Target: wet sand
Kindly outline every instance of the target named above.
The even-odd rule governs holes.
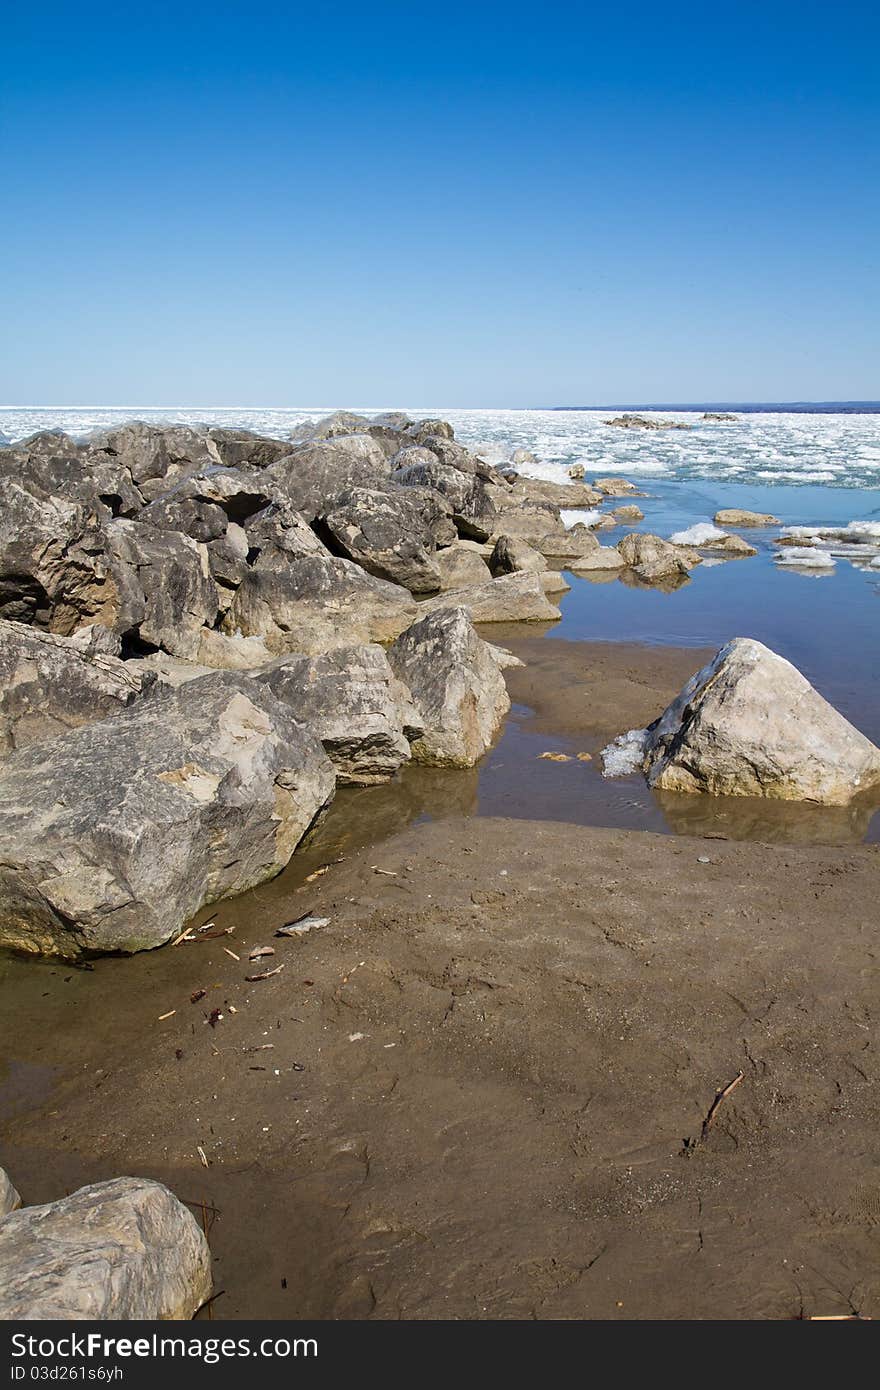
[[[85,1182],[129,1172],[161,1178],[183,1198],[216,1209],[209,1236],[216,1259],[216,1319],[276,1317],[361,1318],[785,1318],[820,1313],[880,1314],[880,1164],[875,1153],[878,1117],[876,901],[880,850],[873,846],[748,843],[479,814],[503,741],[479,769],[459,774],[411,770],[398,785],[341,795],[312,843],[277,880],[199,916],[231,934],[79,969],[50,962],[0,960],[0,1157],[28,1204],[53,1198]],[[554,639],[555,680],[543,686],[531,637],[534,664],[508,675],[521,711],[513,737],[576,746],[605,737],[608,719],[628,728],[665,703],[702,659],[700,652],[572,647]],[[594,777],[592,763],[538,763],[519,763],[519,815],[528,810],[529,769]],[[296,941],[274,938],[276,927],[309,911],[331,917],[331,925]],[[596,701],[564,696],[566,660],[595,673]],[[743,1079],[702,1129],[716,1093],[743,1071]],[[253,984],[243,978],[278,963],[283,972]],[[251,965],[247,953],[268,944],[277,954]]]

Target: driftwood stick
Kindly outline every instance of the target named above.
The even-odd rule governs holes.
[[[704,1142],[713,1123],[720,1106],[729,1095],[740,1083],[744,1078],[744,1074],[742,1070],[724,1087],[717,1091],[713,1101],[703,1122],[700,1138],[700,1142]]]

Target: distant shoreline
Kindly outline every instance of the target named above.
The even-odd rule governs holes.
[[[548,407],[555,411],[595,411],[599,410],[616,411],[667,411],[674,412],[733,411],[741,413],[868,414],[880,414],[880,401],[833,401],[827,402],[756,403],[718,402],[679,404],[661,404],[567,405]]]

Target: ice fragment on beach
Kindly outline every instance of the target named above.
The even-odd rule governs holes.
[[[603,749],[600,755],[603,762],[603,778],[613,778],[628,775],[639,770],[645,754],[648,736],[648,729],[636,729],[619,736]]]

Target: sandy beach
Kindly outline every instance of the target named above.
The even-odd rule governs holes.
[[[123,1172],[157,1177],[207,1217],[216,1264],[214,1318],[776,1318],[879,1311],[876,1059],[872,1045],[877,983],[873,904],[879,869],[876,846],[779,845],[475,815],[474,773],[425,771],[424,806],[391,807],[390,788],[356,792],[276,881],[200,914],[228,934],[83,968],[5,958],[1,989],[17,1003],[0,1020],[4,1158],[29,1204],[54,1199],[84,1183]],[[532,637],[521,642],[532,663],[509,674],[515,701],[532,702],[534,735],[584,743],[619,721],[637,723],[671,695],[700,658],[691,650],[570,644]],[[299,941],[275,938],[276,927],[308,912],[331,920]],[[270,945],[284,973],[250,984],[249,952]],[[571,694],[575,660],[591,672],[590,718]],[[742,1073],[742,1079],[702,1129],[716,1094]],[[555,681],[536,661],[542,646],[553,654]],[[583,770],[575,761],[549,765],[557,775]]]

